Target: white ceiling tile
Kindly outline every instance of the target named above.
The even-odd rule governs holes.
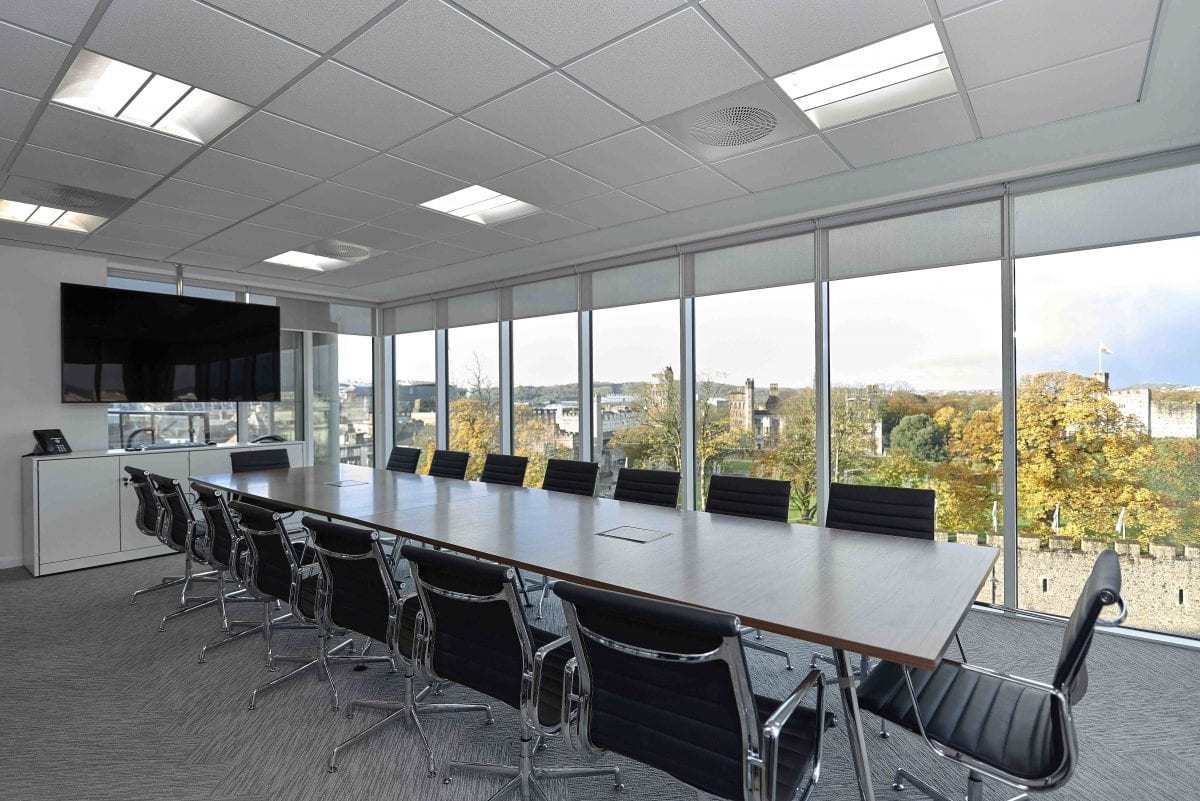
[[[69,42],[74,42],[97,4],[97,0],[54,0],[50,2],[43,0],[0,0],[0,20],[8,21]]]
[[[148,194],[142,200],[178,209],[232,219],[241,219],[257,212],[271,205],[271,201],[201,185],[197,183],[171,178],[161,184]]]
[[[14,174],[127,197],[136,197],[162,179],[160,175],[26,144],[20,151],[11,171]]]
[[[60,106],[51,103],[44,111],[30,136],[30,143],[49,148],[119,165],[161,174],[170,172],[199,150],[199,145],[137,126]]]
[[[540,212],[505,223],[498,227],[511,234],[539,242],[549,241],[593,230],[592,226],[549,212]]]
[[[268,110],[332,134],[381,150],[389,148],[449,118],[448,114],[427,103],[340,64],[330,61],[319,66],[267,106]]]
[[[490,183],[489,188],[544,209],[570,202],[607,191],[610,187],[571,168],[553,161],[546,160],[500,177]]]
[[[418,204],[464,188],[469,185],[464,182],[386,154],[382,154],[338,176],[338,183],[408,203]]]
[[[88,47],[109,56],[251,105],[260,103],[315,60],[315,54],[210,7],[190,0],[114,0],[88,41]]]
[[[192,248],[216,254],[237,257],[264,259],[305,245],[314,240],[313,236],[307,234],[292,232],[246,223],[241,223],[195,244]]]
[[[397,251],[423,244],[425,240],[415,236],[371,225],[363,225],[342,232],[338,236],[338,240],[386,251]]]
[[[693,169],[649,181],[626,188],[626,192],[667,211],[674,211],[745,194],[744,190],[708,167],[698,167]]]
[[[564,154],[557,159],[612,186],[621,187],[699,166],[697,160],[649,129],[641,127]]]
[[[234,220],[216,216],[188,211],[144,201],[135,204],[123,212],[118,219],[138,224],[189,232],[207,236],[233,224]]]
[[[422,208],[410,208],[395,214],[373,221],[374,225],[409,234],[427,240],[435,240],[444,238],[476,228],[478,224]]]
[[[1133,102],[1138,99],[1149,43],[1143,42],[1113,51],[973,90],[968,94],[983,136],[994,136]]]
[[[332,3],[327,0],[290,0],[283,2],[276,0],[209,0],[216,6],[311,48],[324,52],[352,33],[389,5],[392,0],[338,0]]]
[[[12,139],[18,138],[23,132],[39,102],[36,98],[0,89],[0,136]]]
[[[459,118],[438,127],[410,141],[391,151],[394,155],[475,184],[479,184],[497,176],[541,160],[542,156],[531,150]]]
[[[404,251],[405,255],[419,258],[430,263],[429,267],[434,267],[470,261],[481,257],[481,253],[437,242],[432,242]]]
[[[97,234],[90,237],[80,246],[80,250],[152,260],[161,260],[178,251],[178,247],[141,241],[136,241]]]
[[[969,142],[974,139],[974,133],[960,98],[954,95],[945,98],[871,118],[827,131],[826,135],[830,142],[852,165],[857,167]]]
[[[369,222],[407,208],[406,204],[387,198],[330,182],[324,182],[289,199],[287,204],[360,222]]]
[[[557,72],[545,76],[501,97],[470,113],[469,117],[476,122],[550,156],[558,154],[637,125],[637,121]]]
[[[172,255],[172,260],[194,266],[226,270],[239,270],[251,264],[256,263],[260,259],[251,257],[238,257],[220,254],[199,250],[195,248],[191,248]]]
[[[16,144],[15,140],[4,138],[0,138],[0,165],[6,162]]]
[[[107,223],[96,233],[103,236],[161,246],[170,247],[172,252],[191,245],[208,235],[143,225],[120,218]]]
[[[844,170],[846,166],[819,136],[807,136],[712,164],[718,171],[752,191],[759,191],[787,184],[808,180]]]
[[[597,228],[603,228],[650,217],[663,213],[660,209],[620,191],[614,191],[604,194],[588,198],[558,207],[554,210],[567,217]]]
[[[760,76],[695,10],[689,8],[594,53],[567,68],[567,72],[642,120],[650,120],[724,94],[759,80]]]
[[[479,227],[474,230],[443,240],[447,244],[458,246],[486,254],[493,254],[512,250],[532,245],[533,241],[508,234],[493,228]]]
[[[329,236],[357,225],[354,221],[280,203],[250,218],[248,222],[316,236]]]
[[[406,254],[386,253],[341,269],[316,273],[309,279],[309,283],[352,288],[380,282],[404,275],[431,269],[433,265],[429,262],[411,257]]]
[[[317,178],[220,151],[206,150],[176,173],[179,178],[220,189],[270,200],[281,200],[312,186],[318,182]]]
[[[410,0],[338,53],[339,60],[419,97],[456,112],[462,111],[533,77],[545,69],[541,63],[465,15],[438,0]]]
[[[509,36],[556,64],[564,62],[625,33],[682,4],[681,0],[610,0],[600,3],[590,0],[557,0],[545,3],[532,3],[521,0],[459,0],[459,4]]]
[[[831,57],[927,23],[931,21],[925,0],[755,0],[707,0],[702,7],[772,77]]]
[[[58,41],[5,24],[0,21],[0,88],[39,98],[44,95],[70,51],[68,46]]]
[[[259,111],[222,138],[214,145],[217,149],[255,159],[262,162],[318,177],[329,178],[371,157],[376,151],[266,112]]]
[[[946,19],[946,31],[966,88],[975,88],[1151,38],[1158,8],[1158,0],[1015,0],[1001,0]]]
[[[936,0],[936,4],[941,16],[945,18],[974,6],[980,5],[984,2],[990,2],[993,0]]]
[[[58,229],[0,220],[0,239],[10,239],[25,242],[30,242],[68,247],[74,247],[86,239],[86,234]]]

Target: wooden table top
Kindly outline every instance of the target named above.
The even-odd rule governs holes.
[[[990,572],[998,554],[995,549],[747,519],[543,491],[393,474],[345,465],[202,477],[204,483],[263,498],[566,580],[696,605],[738,615],[744,625],[923,668],[934,668]],[[667,534],[647,543],[600,535],[622,525]],[[369,482],[369,487],[329,487],[328,481],[348,478]]]

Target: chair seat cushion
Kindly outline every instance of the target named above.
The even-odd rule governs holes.
[[[561,703],[564,690],[564,669],[567,662],[575,656],[571,643],[567,642],[550,653],[543,664],[540,689],[538,699],[538,716],[540,724],[551,729],[556,728],[561,723]],[[535,651],[563,636],[535,627],[531,627],[533,646]]]
[[[810,760],[814,754],[817,715],[816,710],[801,705],[795,709],[781,733],[775,798],[780,799],[792,799],[806,775]],[[771,698],[755,695],[755,701],[761,727],[783,702]],[[826,712],[825,729],[832,728],[836,719],[834,714]]]
[[[1053,774],[1063,762],[1064,752],[1054,707],[1057,702],[1052,694],[1004,679],[963,669],[953,662],[943,661],[935,671],[911,670],[912,683],[930,739],[971,756],[1006,773],[1025,779],[1036,780]],[[858,687],[860,707],[907,729],[920,734],[901,666],[882,661]]]

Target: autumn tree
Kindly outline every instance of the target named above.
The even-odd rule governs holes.
[[[514,409],[514,452],[529,459],[523,484],[528,487],[540,487],[545,475],[548,460],[552,458],[569,459],[575,457],[572,448],[560,441],[560,433],[554,419],[534,414],[527,404],[519,404]]]
[[[947,458],[946,439],[946,431],[927,414],[922,413],[903,417],[892,430],[890,442],[892,448],[906,451],[914,457],[927,462],[943,461]]]
[[[465,451],[470,454],[466,478],[474,479],[479,477],[487,454],[499,448],[499,407],[496,388],[487,377],[477,352],[473,357],[473,363],[467,370],[465,386],[453,385],[457,397],[450,401],[448,418],[449,434],[449,446],[451,450]]]

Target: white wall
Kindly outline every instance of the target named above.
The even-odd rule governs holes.
[[[105,284],[108,260],[96,256],[0,245],[0,569],[22,564],[21,455],[33,449],[32,429],[60,428],[74,450],[107,449],[107,426],[105,405],[60,403],[60,283]]]

